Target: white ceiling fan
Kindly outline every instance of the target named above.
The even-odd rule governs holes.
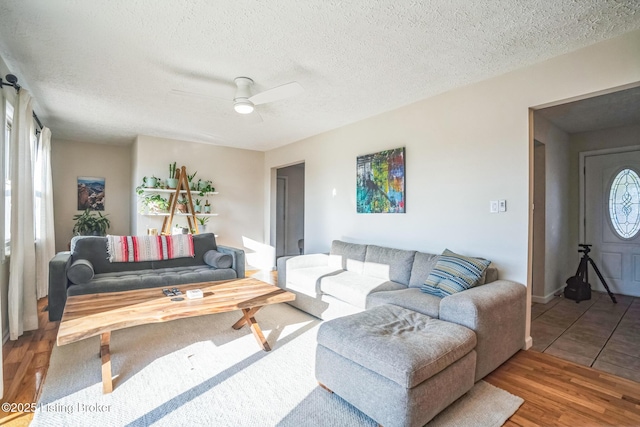
[[[253,95],[251,89],[254,83],[253,79],[246,77],[236,77],[234,81],[237,87],[237,91],[233,100],[235,111],[241,114],[249,114],[253,112],[256,105],[269,103],[281,100],[295,96],[305,91],[300,84],[296,82],[292,82],[275,87],[258,93]]]
[[[233,102],[234,110],[238,113],[244,115],[248,115],[255,112],[255,106],[283,100],[300,94],[304,91],[303,87],[297,82],[291,82],[265,90],[256,94],[252,94],[252,90],[254,82],[251,78],[245,77],[237,77],[233,80],[236,86],[236,90],[232,100],[226,97],[222,98],[214,96],[209,96],[197,93],[181,91],[173,88],[170,92],[175,95],[202,98],[211,98],[222,99]],[[256,110],[256,120],[261,121],[259,115]]]

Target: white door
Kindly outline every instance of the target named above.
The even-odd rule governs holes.
[[[640,151],[632,151],[609,154],[591,155],[585,156],[584,205],[584,243],[593,245],[590,256],[600,270],[612,292],[627,295],[640,296]],[[606,291],[591,267],[588,279],[594,290]]]

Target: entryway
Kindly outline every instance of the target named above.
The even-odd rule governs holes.
[[[284,256],[304,254],[304,220],[305,178],[305,163],[297,164],[277,169],[276,206],[276,258]]]

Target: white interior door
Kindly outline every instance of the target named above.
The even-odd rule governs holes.
[[[584,234],[585,239],[582,243],[593,244],[591,256],[604,277],[612,292],[627,295],[640,296],[640,151],[625,152],[585,156],[584,166]],[[594,290],[606,291],[591,268],[588,279]]]

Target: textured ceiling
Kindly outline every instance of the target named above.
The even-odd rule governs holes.
[[[91,142],[127,144],[139,133],[260,150],[270,149],[396,108],[463,85],[513,70],[640,28],[640,3],[636,0],[463,0],[403,1],[273,0],[267,1],[125,0],[95,1],[73,0],[3,0],[0,4],[0,56],[36,99],[36,112],[57,138]],[[257,92],[295,80],[306,89],[301,96],[257,107],[264,121],[258,122],[234,113],[231,103],[220,98],[233,99],[233,77],[253,77]],[[195,93],[200,96],[182,96],[181,92]]]
[[[561,129],[569,134],[581,132],[586,132],[625,126],[640,125],[640,86],[631,89],[623,90],[578,101],[563,104],[538,110],[538,112]]]

